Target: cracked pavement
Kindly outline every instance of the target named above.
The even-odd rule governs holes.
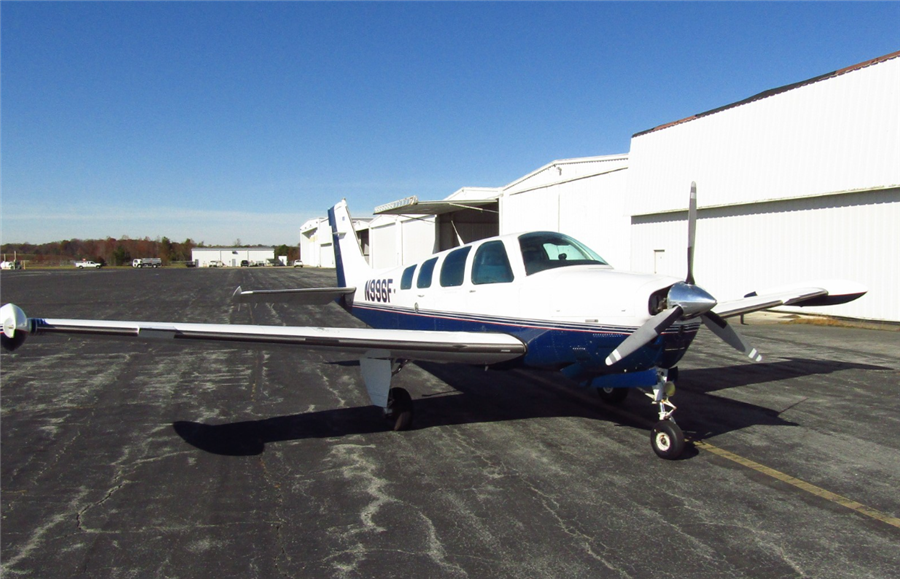
[[[900,529],[697,448],[678,462],[659,461],[650,449],[647,424],[654,419],[654,408],[635,394],[614,410],[554,373],[492,372],[461,366],[410,363],[396,378],[416,402],[415,430],[394,434],[368,401],[354,359],[299,349],[246,350],[225,345],[187,347],[38,335],[13,354],[1,354],[0,571],[3,576],[90,577],[607,577],[611,578],[722,577],[890,577],[900,568]],[[766,356],[760,365],[746,362],[704,331],[682,363],[676,416],[688,435],[866,505],[890,517],[900,517],[900,439],[889,434],[900,430],[900,332],[750,322],[738,329]],[[269,289],[334,285],[334,270],[271,268],[176,270],[20,271],[2,272],[2,302],[15,302],[32,316],[203,322],[359,326],[338,307],[293,307],[282,304],[238,308],[229,301],[235,287]]]

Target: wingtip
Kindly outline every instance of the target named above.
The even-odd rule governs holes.
[[[29,321],[23,310],[11,302],[0,307],[0,321],[2,321],[2,333],[0,333],[0,339],[3,349],[10,351],[14,351],[23,344],[28,334],[30,327]]]

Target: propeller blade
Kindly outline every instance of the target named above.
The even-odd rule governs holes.
[[[605,360],[607,366],[613,365],[653,340],[680,318],[683,311],[682,306],[674,306],[652,317],[621,343]]]
[[[701,316],[703,323],[715,334],[721,339],[735,349],[746,355],[754,361],[759,362],[762,358],[757,349],[753,347],[739,334],[729,325],[725,319],[710,311]]]
[[[688,236],[687,259],[687,274],[685,282],[691,285],[695,284],[693,272],[694,250],[696,231],[697,209],[697,200],[696,183],[692,181],[690,194],[688,216]]]

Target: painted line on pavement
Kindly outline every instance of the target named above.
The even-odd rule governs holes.
[[[696,448],[703,450],[724,458],[814,495],[900,529],[900,518],[893,517],[841,495],[832,492],[792,476],[786,474],[701,440],[693,440],[692,442]]]

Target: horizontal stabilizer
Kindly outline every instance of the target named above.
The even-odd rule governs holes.
[[[301,305],[325,305],[345,295],[352,294],[357,290],[353,287],[309,288],[269,290],[256,290],[244,291],[239,285],[232,297],[232,301],[240,303],[291,303]]]

